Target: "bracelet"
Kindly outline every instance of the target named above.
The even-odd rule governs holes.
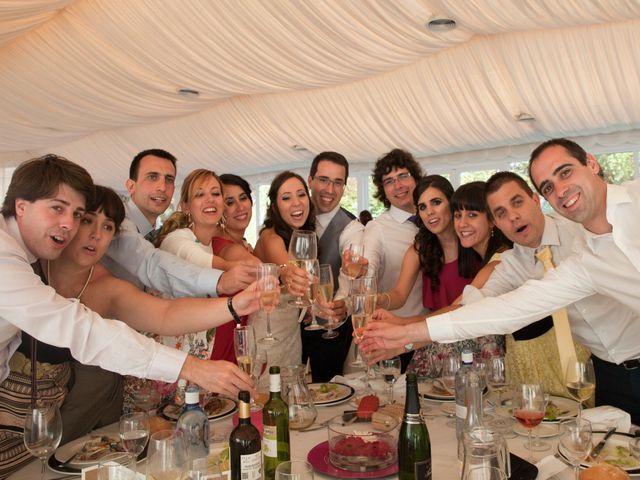
[[[241,319],[240,317],[234,308],[232,304],[232,301],[233,297],[228,297],[227,301],[227,305],[228,309],[231,314],[237,325],[241,325]]]

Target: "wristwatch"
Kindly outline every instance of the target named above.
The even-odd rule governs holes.
[[[414,346],[414,344],[412,343],[408,343],[403,346],[405,347],[403,347],[406,352],[409,352],[413,350]]]

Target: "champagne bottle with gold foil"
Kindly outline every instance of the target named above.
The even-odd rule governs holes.
[[[274,480],[276,467],[281,462],[290,460],[290,445],[288,415],[288,406],[281,397],[280,367],[276,366],[271,366],[269,370],[270,378],[269,389],[270,393],[270,397],[264,406],[263,411],[264,438],[263,443],[265,478],[267,480]]]
[[[398,479],[403,480],[432,480],[432,469],[430,439],[427,427],[420,413],[420,406],[418,394],[417,375],[409,372],[406,376],[406,395],[404,416],[398,439],[398,458],[399,472]]]
[[[229,438],[230,456],[231,480],[262,480],[262,456],[260,434],[256,427],[251,423],[250,410],[250,394],[246,391],[240,391],[238,396],[239,402],[239,419],[238,424],[231,433]]]

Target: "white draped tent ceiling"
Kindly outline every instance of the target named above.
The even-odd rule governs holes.
[[[637,138],[640,127],[640,0],[55,0],[0,0],[0,165],[10,166],[40,154],[55,152],[86,166],[98,182],[121,189],[133,155],[144,148],[165,148],[178,156],[180,175],[201,166],[256,178],[281,169],[306,167],[315,154],[324,150],[342,151],[353,164],[370,162],[393,147],[401,147],[430,162],[445,162],[461,152],[483,153],[532,144],[554,136],[580,136],[625,131]],[[424,26],[433,17],[449,17],[457,22],[456,30],[434,34]],[[199,91],[199,97],[185,97],[178,92],[182,87]],[[515,116],[523,111],[536,117],[533,121],[516,121]]]

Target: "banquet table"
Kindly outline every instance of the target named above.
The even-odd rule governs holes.
[[[457,444],[455,436],[455,428],[449,425],[451,418],[447,417],[438,402],[423,401],[423,407],[430,407],[427,412],[426,421],[431,441],[433,468],[433,480],[450,480],[460,478],[461,465],[457,457]],[[291,456],[293,460],[306,459],[309,451],[315,446],[328,439],[326,429],[307,432],[291,431]],[[353,409],[353,403],[346,402],[341,404],[324,407],[318,407],[318,416],[315,423],[323,422],[344,411]],[[40,463],[35,460],[8,478],[12,480],[31,480],[40,476]],[[232,428],[231,418],[209,422],[213,437],[226,437]],[[528,451],[523,447],[527,437],[518,435],[514,438],[508,439],[508,445],[511,452],[525,459],[528,455]],[[547,455],[551,455],[556,451],[557,437],[544,438],[551,445],[552,449],[545,452],[534,452],[534,463]],[[573,478],[572,470],[568,467],[562,472],[551,478],[557,480],[569,480]],[[61,477],[61,473],[56,473],[48,470],[45,478],[52,479]],[[328,479],[333,478],[316,472],[315,479]],[[113,425],[101,430],[117,432],[117,425]],[[398,395],[397,401],[404,402],[402,396]],[[396,475],[385,478],[398,478]]]

